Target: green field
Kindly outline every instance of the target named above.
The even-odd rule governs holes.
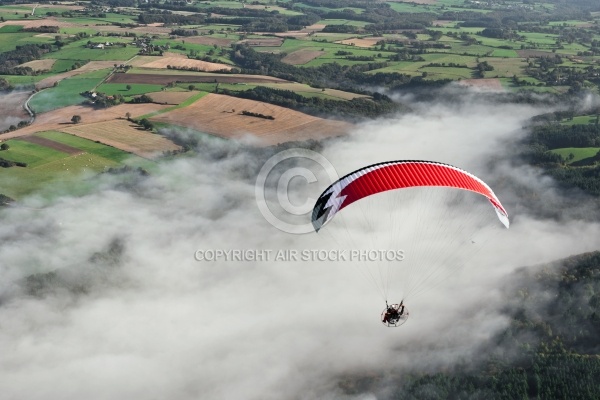
[[[131,84],[131,89],[127,90],[127,84],[123,84],[105,83],[97,87],[96,91],[107,95],[111,95],[133,96],[153,92],[161,91],[163,87],[162,85],[146,84]]]
[[[112,13],[107,13],[107,18],[100,18],[88,17],[84,16],[71,18],[59,18],[60,21],[62,21],[84,25],[103,25],[111,22],[122,23],[130,23],[134,22],[131,16],[124,15]]]
[[[89,41],[94,43],[115,42],[125,41],[125,39],[114,38],[88,39],[86,39],[71,43],[65,46],[61,49],[55,52],[45,54],[43,58],[51,58],[65,60],[88,60],[95,61],[106,60],[125,61],[130,59],[138,53],[139,49],[134,46],[120,47],[122,46],[113,46],[102,49],[89,48],[84,45]],[[128,44],[131,41],[127,40]]]
[[[491,55],[493,57],[498,57],[515,58],[519,57],[516,51],[515,50],[501,49],[497,49],[493,51]]]
[[[347,25],[352,26],[363,27],[368,24],[367,22],[342,19],[325,19],[318,21],[317,24],[332,25]]]
[[[485,78],[494,77],[502,77],[523,76],[524,68],[526,64],[523,59],[517,58],[503,58],[488,57],[484,58],[479,58],[481,62],[487,61],[490,65],[494,67],[494,71],[485,71]]]
[[[60,132],[49,131],[47,132],[39,133],[38,136],[42,137],[64,144],[80,149],[88,153],[116,162],[123,162],[133,155],[115,148],[73,135]]]
[[[187,107],[208,94],[210,93],[204,91],[200,91],[183,102],[178,105],[160,110],[152,113],[141,116],[137,119],[149,118],[173,110],[180,108]]]
[[[23,28],[23,26],[19,25],[7,25],[0,28],[0,34],[9,33],[13,33],[20,32]]]
[[[432,7],[425,5],[421,5],[414,3],[410,3],[389,2],[390,8],[395,11],[403,13],[426,13],[432,11]]]
[[[71,70],[75,63],[79,63],[82,66],[88,62],[84,60],[70,60],[56,59],[56,61],[53,66],[51,72],[54,73],[59,73],[69,71]]]
[[[562,120],[561,123],[563,125],[568,125],[589,124],[595,124],[596,120],[596,115],[584,115],[582,116],[577,116],[570,120]]]
[[[5,32],[7,33],[0,32],[0,53],[14,50],[18,46],[22,46],[28,44],[41,44],[54,42],[54,39],[50,37],[34,37],[39,33],[31,32]]]
[[[95,71],[70,78],[65,79],[59,82],[58,86],[43,90],[36,94],[30,101],[30,105],[36,113],[41,113],[68,106],[83,103],[85,99],[80,93],[86,91],[91,90],[99,84],[108,74],[111,70],[106,68],[105,70]]]
[[[19,198],[44,188],[51,190],[85,184],[84,177],[103,171],[107,168],[117,166],[124,162],[136,164],[138,157],[114,148],[60,132],[45,132],[37,135],[83,150],[81,154],[71,155],[39,145],[30,143],[16,139],[11,139],[5,142],[10,146],[9,150],[0,151],[0,157],[9,160],[28,163],[27,167],[13,167],[4,169],[0,175],[0,185],[3,194],[15,198]]]
[[[37,82],[49,76],[47,75],[28,76],[20,75],[0,75],[0,78],[5,79],[13,85],[32,85]]]
[[[580,161],[584,159],[593,157],[600,152],[600,148],[594,147],[587,148],[564,148],[551,150],[552,153],[558,154],[562,156],[566,161],[571,153],[574,157],[569,163]]]

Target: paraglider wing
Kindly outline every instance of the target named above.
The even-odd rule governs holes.
[[[341,210],[354,202],[371,195],[390,190],[413,187],[435,186],[456,188],[471,191],[485,196],[493,206],[500,220],[507,229],[509,225],[508,215],[499,200],[487,184],[472,174],[451,165],[430,161],[424,161],[404,160],[379,163],[368,166],[355,171],[343,177],[328,187],[317,200],[312,215],[312,224],[317,232]]]

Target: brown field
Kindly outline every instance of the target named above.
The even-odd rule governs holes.
[[[36,60],[24,63],[19,65],[19,67],[29,67],[33,70],[35,71],[50,70],[56,61],[55,59],[43,59],[41,60]]]
[[[0,27],[7,25],[20,25],[26,28],[38,27],[46,25],[47,26],[70,27],[78,27],[82,25],[80,25],[64,21],[60,21],[53,17],[50,17],[42,19],[30,19],[12,20],[0,23]],[[19,12],[23,12],[21,9]]]
[[[326,24],[315,24],[308,26],[301,31],[308,31],[310,32],[315,31],[319,31],[325,28]]]
[[[157,60],[160,57],[154,56],[144,56],[136,55],[126,63],[129,65],[136,67],[139,67],[143,65]]]
[[[151,97],[154,102],[162,104],[177,105],[188,99],[188,98],[197,93],[198,92],[192,91],[181,91],[177,92],[173,91],[163,91],[159,92],[146,93],[150,97]]]
[[[203,132],[226,138],[239,138],[249,135],[258,137],[263,145],[267,145],[296,140],[306,140],[341,135],[349,131],[353,125],[344,122],[327,120],[311,116],[285,108],[260,102],[216,94],[209,94],[189,106],[173,110],[151,118],[151,120],[188,127]],[[241,115],[242,110],[275,117],[274,120]]]
[[[266,76],[256,75],[217,74],[205,75],[177,75],[155,74],[130,74],[118,73],[111,76],[107,81],[109,83],[125,83],[154,84],[165,85],[171,82],[198,83],[208,82],[229,83],[262,83],[269,82],[274,83],[287,81],[280,79]]]
[[[86,124],[77,124],[62,128],[60,131],[105,144],[140,156],[146,158],[150,158],[165,151],[179,150],[180,147],[164,137],[139,128],[134,124],[124,119],[117,119],[109,121]]]
[[[464,79],[456,83],[466,86],[473,87],[481,89],[488,91],[505,91],[499,79],[492,78],[490,79]]]
[[[446,26],[457,23],[455,21],[445,20],[435,20],[432,22],[432,26]]]
[[[122,64],[122,61],[91,61],[80,68],[70,71],[69,71],[54,75],[40,81],[36,85],[37,90],[45,88],[52,87],[54,83],[66,78],[82,74],[88,72],[109,68],[113,68],[115,64]]]
[[[232,70],[231,66],[224,64],[214,63],[180,57],[162,57],[154,61],[142,65],[142,67],[149,68],[157,68],[166,69],[168,65],[181,68],[196,68],[201,71],[210,72],[222,70]]]
[[[276,89],[293,91],[299,93],[305,93],[307,94],[316,93],[338,98],[346,100],[350,100],[356,98],[370,98],[370,96],[366,95],[359,94],[333,89],[326,88],[325,90],[318,88],[313,88],[307,85],[303,84],[290,82],[291,83],[265,84],[264,86]]]
[[[289,37],[297,38],[302,37],[307,37],[309,33],[308,32],[296,31],[290,31],[286,32],[276,33],[274,34],[278,37],[284,38]]]
[[[255,38],[242,40],[237,43],[244,43],[250,46],[261,47],[278,47],[282,45],[284,39],[277,37],[270,38]]]
[[[184,40],[189,43],[197,44],[210,45],[214,45],[226,47],[230,46],[233,40],[225,38],[218,38],[207,36],[197,36],[195,37],[186,37]]]
[[[306,37],[310,33],[319,32],[327,25],[323,24],[315,24],[308,26],[301,30],[295,31],[291,31],[275,33],[274,35],[281,38],[292,37],[296,38],[301,37]],[[269,35],[273,35],[273,33],[266,32],[262,34]],[[260,34],[258,31],[254,33]]]
[[[12,125],[16,125],[21,121],[28,121],[30,118],[29,114],[24,110],[23,106],[31,93],[30,91],[23,91],[15,90],[11,92],[0,92],[0,131],[7,129]],[[1,139],[4,135],[0,135]]]
[[[20,140],[35,144],[46,147],[71,155],[80,154],[84,152],[81,149],[75,148],[62,143],[57,142],[49,139],[33,135],[28,135],[17,138]]]
[[[353,45],[357,47],[362,47],[366,48],[374,46],[377,42],[386,39],[382,37],[370,37],[368,38],[354,38],[335,42],[338,43],[346,45]]]
[[[151,103],[145,104],[124,104],[106,109],[102,109],[98,110],[90,107],[82,106],[71,106],[40,114],[36,118],[32,124],[21,129],[1,135],[0,140],[18,137],[38,132],[50,130],[63,130],[65,127],[72,126],[71,120],[72,116],[77,115],[81,116],[81,126],[92,123],[114,120],[115,119],[124,118],[127,112],[134,118],[169,107],[165,105],[160,105]]]
[[[28,3],[30,4],[20,4],[20,6],[28,6],[32,7],[37,6],[37,8],[35,9],[54,8],[57,6],[50,4]],[[70,5],[60,4],[60,8],[63,8],[71,10],[82,10],[86,7],[78,5]]]
[[[293,65],[300,65],[305,64],[310,61],[327,52],[322,51],[318,51],[303,49],[291,53],[284,57],[281,61]]]

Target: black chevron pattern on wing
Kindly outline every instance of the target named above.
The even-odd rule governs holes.
[[[326,220],[330,211],[331,207],[332,206],[326,207],[327,203],[333,194],[333,191],[328,193],[321,196],[317,201],[313,209],[312,218],[312,223],[314,228],[318,232],[322,225],[321,221]]]

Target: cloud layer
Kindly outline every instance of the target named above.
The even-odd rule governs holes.
[[[5,398],[46,398],[81,399],[147,398],[208,399],[354,398],[339,388],[339,381],[355,374],[378,374],[412,368],[434,369],[474,356],[473,351],[508,323],[501,314],[502,298],[497,282],[516,268],[596,249],[600,229],[596,223],[571,218],[547,219],[536,216],[512,186],[525,185],[552,201],[560,198],[550,182],[533,169],[513,163],[512,143],[524,135],[523,122],[540,111],[528,106],[489,104],[476,98],[448,103],[414,103],[415,113],[359,126],[350,136],[327,142],[321,152],[341,175],[371,163],[397,159],[429,159],[445,162],[472,171],[489,182],[509,209],[513,223],[510,230],[496,232],[493,242],[458,268],[440,284],[410,304],[411,319],[399,329],[385,329],[378,320],[384,302],[357,269],[345,262],[259,261],[233,261],[201,262],[193,259],[197,249],[234,249],[293,250],[333,248],[339,244],[326,235],[289,235],[274,228],[261,216],[255,201],[255,178],[262,165],[276,150],[247,149],[241,144],[204,140],[196,155],[162,163],[151,176],[123,184],[122,176],[98,177],[98,190],[82,197],[63,197],[41,208],[42,199],[30,198],[23,203],[42,209],[11,208],[1,211],[0,242],[0,348],[4,349],[0,364],[0,391]],[[295,184],[295,197],[318,194],[328,183],[318,182],[310,185]],[[354,240],[368,242],[367,233],[353,232]],[[443,236],[431,248],[445,248]],[[379,218],[386,210],[373,209]]]

